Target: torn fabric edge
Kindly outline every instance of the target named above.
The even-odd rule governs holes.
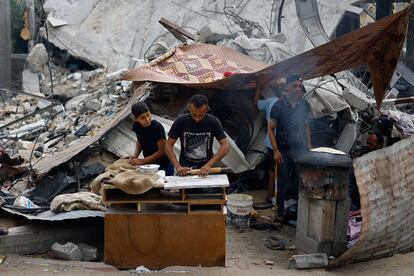
[[[168,83],[176,83],[198,88],[212,88],[227,89],[236,87],[245,88],[253,88],[258,80],[262,86],[271,84],[279,78],[285,77],[293,73],[298,73],[306,80],[339,72],[367,64],[371,74],[374,91],[378,109],[380,108],[382,100],[398,60],[407,31],[408,21],[412,5],[406,9],[377,21],[367,26],[342,36],[332,41],[306,52],[279,63],[268,66],[264,63],[253,59],[236,51],[215,45],[198,44],[186,45],[173,49],[149,63],[126,73],[123,79],[133,81],[148,81]],[[238,73],[225,79],[223,73],[228,71]]]

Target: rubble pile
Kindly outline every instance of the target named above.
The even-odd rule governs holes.
[[[24,94],[18,94],[6,101],[0,112],[0,127],[10,124],[0,130],[1,142],[11,156],[18,154],[28,162],[31,158],[33,162],[47,154],[57,152],[76,143],[84,136],[93,136],[97,128],[101,127],[103,122],[122,108],[129,101],[132,83],[127,81],[116,83],[111,83],[112,79],[116,74],[110,74],[106,76],[104,70],[99,68],[91,71],[76,71],[72,72],[68,69],[52,64],[52,83],[48,73],[37,73],[40,78],[39,84],[40,92],[36,93],[37,98]],[[13,123],[15,120],[24,118],[23,120]],[[43,71],[49,71],[45,65]]]

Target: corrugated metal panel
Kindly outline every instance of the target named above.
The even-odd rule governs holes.
[[[30,220],[54,221],[58,221],[76,219],[92,217],[104,217],[105,212],[101,211],[89,210],[78,210],[67,212],[58,213],[54,213],[50,211],[46,211],[38,214],[38,215],[25,214],[18,211],[3,207],[1,209],[12,214],[22,216]]]
[[[360,194],[362,219],[362,226],[360,238],[353,246],[336,260],[335,264],[342,264],[389,256],[402,252],[413,251],[414,245],[414,137],[410,137],[389,147],[372,152],[354,160],[354,169]]]

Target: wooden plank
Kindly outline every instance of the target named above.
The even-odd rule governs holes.
[[[178,200],[136,200],[122,199],[118,199],[116,200],[112,200],[105,203],[117,204],[128,203],[144,204],[148,203],[157,204],[177,204],[181,203],[185,204],[189,203],[198,204],[221,204],[225,201],[221,200],[184,200],[186,201]]]
[[[213,175],[207,175],[206,177],[194,176],[183,176],[185,177],[177,176],[166,176],[166,183],[164,189],[168,190],[175,189],[183,189],[204,188],[227,187],[229,187],[229,182],[228,178],[226,174],[217,174]]]
[[[133,213],[119,213],[109,210],[105,217],[105,262],[121,269],[133,268],[142,265],[150,269],[160,269],[165,267],[177,265],[184,266],[225,266],[225,217],[223,213],[183,214],[159,214],[145,215]]]
[[[174,23],[164,18],[160,18],[159,23],[162,25],[169,31],[179,40],[184,43],[186,43],[188,38],[194,41],[196,40],[196,36],[193,34],[180,27]]]
[[[112,189],[110,190],[104,190],[104,201],[106,204],[115,203],[183,203],[200,202],[216,204],[218,202],[225,202],[225,197],[221,194],[191,194],[185,195],[185,193],[178,194],[167,194],[163,193],[155,194],[150,194],[134,195],[125,193],[119,190]]]

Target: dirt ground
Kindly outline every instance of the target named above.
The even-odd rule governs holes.
[[[289,258],[296,253],[294,249],[294,241],[295,231],[293,227],[283,226],[280,231],[272,230],[255,230],[249,229],[243,232],[229,227],[227,233],[227,267],[204,268],[200,267],[171,267],[150,274],[155,275],[175,275],[179,274],[194,275],[254,275],[258,276],[265,275],[351,275],[391,275],[414,275],[414,253],[399,255],[383,259],[350,265],[333,270],[316,269],[299,271],[288,269]],[[0,255],[0,276],[7,275],[13,276],[24,275],[119,275],[135,274],[135,270],[120,271],[113,267],[100,262],[74,262],[48,259],[30,256],[7,255],[2,263]],[[276,235],[284,238],[290,248],[282,251],[268,249],[265,245],[266,239],[272,235]],[[251,193],[257,201],[262,201],[266,191],[255,191]],[[275,210],[258,210],[262,216],[270,218]],[[265,264],[266,261],[272,261],[272,265]],[[8,225],[12,227],[16,225]]]
[[[190,267],[170,267],[158,272],[151,273],[151,275],[203,275],[207,276],[220,275],[253,275],[257,276],[268,275],[307,275],[311,276],[340,275],[364,276],[373,275],[377,276],[388,275],[414,275],[414,253],[410,253],[372,261],[349,265],[335,270],[329,271],[323,269],[301,270],[294,270],[288,269],[286,263],[289,253],[285,252],[278,254],[274,251],[267,251],[259,246],[255,247],[243,243],[236,246],[232,246],[229,250],[227,267],[214,267],[210,268]],[[9,255],[5,261],[0,266],[0,276],[7,276],[60,275],[104,275],[106,276],[135,274],[133,270],[124,271],[120,271],[113,267],[100,262],[73,262],[30,257],[25,256]],[[265,258],[275,261],[275,265],[265,265],[263,261]],[[254,231],[246,234],[249,238],[253,238],[258,234]],[[231,252],[237,248],[240,249],[235,257]],[[261,252],[257,256],[252,252]],[[243,239],[238,239],[239,243]],[[229,234],[229,238],[233,235]]]

